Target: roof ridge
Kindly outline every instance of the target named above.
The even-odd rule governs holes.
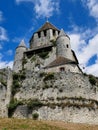
[[[38,32],[49,29],[59,30],[58,31],[60,30],[54,26],[54,25],[47,21],[38,29],[37,33]]]

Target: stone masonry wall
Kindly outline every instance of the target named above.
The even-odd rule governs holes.
[[[19,92],[16,93],[14,97],[15,98],[19,101],[21,101],[26,102],[31,100],[33,103],[33,100],[37,99],[38,100],[42,103],[42,106],[31,108],[29,111],[26,106],[25,108],[24,106],[23,114],[22,114],[22,110],[20,106],[16,108],[13,117],[24,118],[32,118],[32,114],[37,112],[39,115],[39,119],[48,120],[59,120],[73,122],[84,123],[88,123],[97,124],[98,122],[98,89],[96,86],[92,86],[89,81],[88,77],[83,75],[84,74],[70,73],[72,72],[64,73],[66,72],[61,73],[51,74],[49,75],[54,75],[52,78],[52,79],[47,78],[47,74],[41,72],[37,73],[36,73],[29,71],[26,74],[26,78],[23,82]],[[21,114],[18,113],[20,113],[21,111]],[[24,113],[25,111],[25,115]]]

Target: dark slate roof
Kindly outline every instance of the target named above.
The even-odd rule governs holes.
[[[78,64],[76,62],[66,58],[62,57],[59,57],[57,58],[47,66],[44,68],[49,68],[62,65],[67,64]]]
[[[61,31],[55,27],[55,26],[48,22],[47,22],[36,32],[42,32],[40,31],[51,29],[59,31]]]

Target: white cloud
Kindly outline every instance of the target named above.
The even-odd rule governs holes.
[[[96,61],[96,63],[90,66],[86,67],[85,72],[89,74],[94,74],[92,75],[98,76],[98,63]]]
[[[91,16],[93,16],[97,21],[98,19],[98,0],[81,0],[85,6],[86,7],[88,8]]]
[[[29,1],[25,0],[17,0],[15,1],[19,4],[21,2],[32,2],[34,4],[34,8],[36,15],[37,13],[37,18],[42,17],[49,17],[53,15],[54,13],[58,12],[59,8],[59,0],[56,0],[55,2],[52,0],[27,0]]]
[[[51,1],[53,0],[39,0],[39,2],[35,4],[35,11],[37,15],[38,13],[38,17],[44,16],[42,17],[48,17],[52,16],[54,12],[58,10],[59,6],[60,5],[56,2]]]
[[[83,54],[80,54],[79,58],[81,62],[82,63],[83,63],[87,64],[90,58],[91,58],[95,55],[98,55],[98,33],[96,36],[89,40],[88,45],[87,43],[86,47],[83,48],[81,53]]]
[[[2,27],[0,25],[0,41],[8,41],[8,38],[6,30]]]
[[[13,61],[8,62],[6,61],[0,61],[0,69],[8,67],[11,68],[13,67]]]
[[[96,30],[96,29],[91,30],[89,29],[88,29],[84,31],[84,30],[79,28],[79,31],[77,27],[76,33],[71,32],[69,36],[70,36],[70,39],[72,48],[75,52],[79,61],[80,65],[81,68],[85,67],[85,70],[84,71],[88,73],[94,74],[94,75],[98,76],[98,70],[97,72],[98,68],[98,34]],[[97,58],[95,62],[96,63],[92,63],[94,64],[88,66],[89,60],[94,56],[95,56],[96,54]],[[92,32],[94,31],[95,36],[92,35]]]

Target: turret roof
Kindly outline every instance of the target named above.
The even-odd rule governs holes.
[[[61,29],[59,35],[60,36],[65,35],[66,37],[66,35],[63,29]]]
[[[58,37],[65,36],[66,36],[70,39],[68,35],[65,33],[63,29],[61,29],[59,34]]]
[[[19,45],[18,47],[26,47],[24,40],[22,40]]]
[[[47,21],[37,32],[39,32],[45,30],[51,29],[59,31],[59,29],[58,29],[53,25]]]

